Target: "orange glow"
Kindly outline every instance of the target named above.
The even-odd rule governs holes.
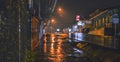
[[[60,8],[57,10],[60,12],[63,10]]]
[[[60,6],[57,10],[58,14],[61,16],[65,15],[64,14],[64,12],[62,8]]]
[[[54,20],[53,18],[51,21],[52,23],[56,21]]]
[[[47,43],[46,37],[45,35],[44,40],[44,53],[48,52],[47,51],[47,46],[46,41]]]
[[[51,34],[51,42],[54,43],[55,41],[54,40],[55,38],[54,34]]]
[[[51,43],[50,50],[50,54],[53,55],[55,54],[54,45],[54,43]]]
[[[52,61],[54,61],[54,62],[62,62],[63,59],[64,57],[63,57],[64,55],[63,54],[65,53],[63,51],[61,47],[62,46],[62,43],[63,41],[60,39],[57,40],[57,42],[55,41],[55,36],[53,34],[51,35],[50,56],[53,56],[53,57],[50,57],[48,59],[52,60]],[[57,43],[57,44],[56,44]]]
[[[55,37],[52,33],[51,35],[51,43],[50,50],[50,54],[53,54],[51,55],[55,54],[54,43],[55,42],[54,39]]]
[[[94,31],[89,32],[89,34],[99,35],[104,36],[104,28],[103,27],[99,29],[95,29]]]
[[[51,24],[55,24],[56,22],[54,18],[51,19]]]
[[[56,55],[57,55],[57,59],[56,57],[57,61],[57,62],[61,62],[64,55],[63,56],[63,51],[61,47],[62,43],[62,40],[60,39],[58,39],[58,43]]]

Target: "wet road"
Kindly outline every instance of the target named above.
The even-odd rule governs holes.
[[[40,46],[35,50],[36,54],[35,58],[35,62],[120,62],[120,50],[116,50],[107,48],[97,45],[89,43],[84,41],[78,42],[75,40],[71,40],[67,38],[63,35],[64,36],[58,36],[52,35],[50,36],[44,36],[44,39],[40,42]]]
[[[44,39],[42,43],[41,43],[39,47],[41,47],[35,52],[37,52],[37,56],[35,60],[35,62],[92,62],[88,59],[90,58],[87,58],[83,51],[73,47],[68,43],[68,39],[57,36],[56,38],[53,34],[52,36],[50,36],[44,37]]]
[[[120,37],[118,36],[114,37],[116,36],[104,36],[94,35],[82,33],[71,33],[73,34],[69,33],[70,37],[69,35],[69,38],[74,39],[78,40],[77,41],[77,42],[82,41],[87,42],[101,46],[109,48],[118,49],[120,49],[120,44],[119,40],[120,42]]]

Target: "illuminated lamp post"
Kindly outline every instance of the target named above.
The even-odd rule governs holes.
[[[59,6],[58,10],[57,10],[59,15],[62,16],[63,14],[64,13],[62,8],[60,7]]]
[[[51,25],[51,32],[52,34],[52,30],[53,26],[52,26],[54,22],[55,24],[55,20],[53,19],[52,18],[50,23]]]
[[[62,12],[62,9],[60,8],[57,9],[59,10],[57,11]]]

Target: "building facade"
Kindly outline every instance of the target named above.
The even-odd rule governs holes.
[[[112,36],[116,35],[120,33],[120,28],[119,30],[120,24],[120,7],[116,7],[114,8],[110,8],[102,10],[97,10],[93,13],[91,15],[89,20],[92,22],[90,26],[91,26],[90,29],[89,35],[90,34],[92,34],[106,36]]]

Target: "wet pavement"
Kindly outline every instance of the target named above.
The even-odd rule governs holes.
[[[37,56],[35,60],[35,62],[81,62],[79,61],[86,62],[90,62],[90,60],[86,57],[82,57],[84,56],[84,52],[83,51],[78,49],[74,47],[69,44],[68,39],[59,37],[60,36],[56,37],[54,35],[50,37],[44,37],[44,41],[40,44],[39,48],[36,50],[37,54]]]
[[[44,36],[44,38],[41,42],[39,47],[35,50],[36,53],[35,62],[118,62],[120,61],[119,58],[120,60],[120,55],[119,51],[108,49],[98,46],[90,44],[85,42],[86,43],[82,42],[75,42],[74,44],[74,40],[70,40],[67,38],[62,36],[58,36],[52,35],[50,36]],[[68,41],[73,41],[73,43],[72,43]]]
[[[76,33],[78,32],[74,33],[69,33],[70,37],[69,35],[69,38],[77,40],[77,42],[81,41],[90,43],[94,44],[105,47],[110,48],[116,49],[120,49],[120,41],[119,43],[120,39],[120,36],[105,36],[95,35],[82,33]],[[76,42],[76,41],[75,40],[75,42]]]

